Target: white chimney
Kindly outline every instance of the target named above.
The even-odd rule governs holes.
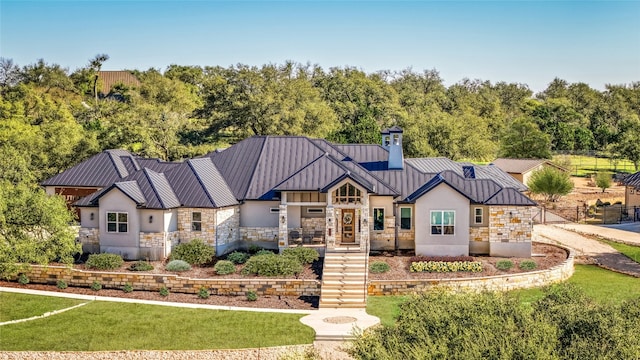
[[[403,169],[404,160],[403,157],[402,142],[402,138],[403,130],[398,125],[382,131],[383,147],[389,151],[388,162],[388,169],[393,170],[399,170]],[[389,146],[385,147],[385,141],[388,141],[388,145]],[[386,136],[388,140],[385,140],[385,136]]]

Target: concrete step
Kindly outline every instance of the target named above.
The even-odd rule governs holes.
[[[366,301],[353,299],[347,300],[332,300],[320,301],[319,307],[322,308],[366,308]]]

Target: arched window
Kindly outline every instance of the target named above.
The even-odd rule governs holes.
[[[333,202],[337,204],[340,203],[357,203],[361,202],[361,198],[362,196],[361,191],[354,186],[346,182],[344,185],[337,189],[333,193]]]

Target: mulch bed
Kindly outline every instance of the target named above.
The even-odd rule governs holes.
[[[125,293],[121,290],[105,289],[94,291],[88,288],[70,287],[63,290],[59,289],[54,285],[47,285],[33,284],[21,285],[16,282],[0,281],[0,287],[26,288],[40,290],[100,296],[130,298],[135,299],[216,305],[240,307],[286,309],[317,309],[319,297],[259,296],[256,301],[250,301],[242,296],[222,296],[212,295],[207,299],[201,299],[195,294],[170,293],[167,297],[162,297],[158,292],[144,291],[134,291],[130,293]],[[390,265],[391,270],[385,273],[369,273],[369,280],[435,279],[481,277],[497,275],[523,273],[517,265],[526,258],[510,258],[516,266],[506,272],[496,269],[496,262],[505,258],[482,256],[474,257],[474,261],[482,261],[484,271],[477,273],[464,272],[450,273],[413,273],[409,271],[411,254],[401,255],[395,255],[391,253],[383,253],[382,255],[370,256],[370,262],[383,261]],[[534,260],[537,264],[537,270],[544,270],[560,264],[568,257],[566,251],[551,245],[539,243],[533,243]],[[182,276],[196,278],[255,278],[255,276],[243,276],[238,274],[216,275],[212,267],[196,267],[188,272],[174,273]],[[307,266],[301,274],[291,278],[308,279],[320,279],[322,264],[319,260]],[[154,269],[151,273],[166,273],[163,262],[152,262]],[[112,271],[121,272],[129,272],[128,268],[132,262],[128,262],[119,269]],[[84,265],[74,265],[79,269],[84,269]]]

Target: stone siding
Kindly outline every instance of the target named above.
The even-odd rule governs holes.
[[[532,217],[532,207],[514,206],[491,206],[489,212],[489,242],[531,242],[533,228]]]
[[[227,245],[239,240],[238,239],[239,235],[239,228],[240,218],[239,207],[236,206],[232,207],[217,209],[216,213],[217,235],[217,241],[218,245]]]
[[[384,230],[374,230],[374,220],[372,215],[369,219],[369,227],[371,243],[371,250],[395,250],[395,216],[385,216],[384,225]]]
[[[103,288],[120,289],[127,283],[132,284],[134,290],[158,291],[161,287],[166,286],[170,292],[196,294],[202,286],[206,287],[215,295],[245,296],[248,291],[255,291],[258,295],[287,296],[319,296],[321,284],[320,280],[284,279],[194,279],[182,277],[175,275],[138,273],[128,272],[97,272],[80,270],[58,266],[40,266],[34,265],[26,273],[31,283],[42,284],[56,284],[58,280],[64,280],[69,286],[88,287],[95,281],[101,282]]]
[[[178,226],[179,238],[181,242],[188,242],[196,238],[202,239],[207,244],[211,246],[215,246],[216,234],[216,209],[202,208],[178,208]],[[192,231],[192,212],[201,212],[201,231]]]
[[[99,228],[87,228],[81,227],[79,230],[78,238],[80,242],[83,246],[84,249],[85,246],[91,247],[96,246],[99,250]]]
[[[272,242],[277,241],[279,233],[279,227],[240,227],[240,237],[242,241],[247,242],[256,242],[265,241]]]
[[[313,235],[315,231],[320,231],[324,234],[326,230],[326,217],[306,218],[302,217],[301,222],[302,227],[301,229],[302,233],[306,235]]]
[[[408,280],[369,280],[368,295],[402,295],[413,294],[438,289],[445,289],[457,292],[505,291],[540,287],[564,281],[568,279],[573,275],[574,269],[574,251],[566,247],[558,246],[568,251],[568,257],[563,263],[549,269],[542,270],[524,273],[472,278],[448,279]]]
[[[469,241],[484,242],[488,242],[489,240],[489,227],[470,227],[469,230]]]

